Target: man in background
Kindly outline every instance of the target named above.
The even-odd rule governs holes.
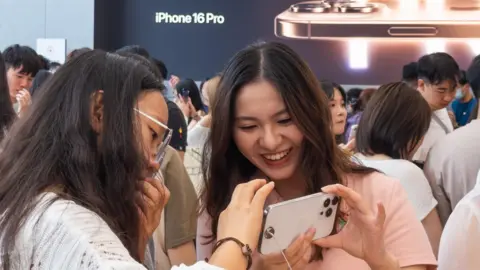
[[[471,122],[438,140],[433,146],[429,154],[425,164],[424,171],[432,187],[435,196],[438,202],[438,208],[440,217],[443,224],[445,223],[455,207],[462,198],[475,187],[477,173],[480,169],[480,145],[478,137],[480,133],[480,120],[477,113]],[[474,93],[480,94],[480,61],[472,63],[467,73],[467,79]]]
[[[441,240],[438,260],[439,270],[460,269],[480,269],[480,258],[476,251],[480,249],[480,175],[476,175],[480,168],[480,144],[478,140],[478,134],[480,134],[480,116],[474,113],[475,119],[467,125],[456,130],[437,143],[432,150],[426,165],[431,173],[428,177],[437,185],[437,190],[442,191],[446,201],[442,204],[439,200],[439,205],[450,211],[454,209],[449,217],[443,232]],[[477,99],[480,93],[480,54],[474,60],[467,71],[467,79]]]
[[[6,48],[3,53],[4,58],[7,71],[7,79],[9,88],[10,98],[15,111],[20,115],[31,105],[31,96],[28,90],[31,88],[33,80],[39,70],[41,69],[42,65],[40,58],[34,50],[27,46],[20,46],[19,43]]]
[[[425,161],[430,150],[437,141],[453,131],[453,125],[449,115],[446,109],[454,98],[456,92],[460,70],[458,65],[454,59],[448,53],[433,53],[424,56],[419,59],[417,63],[418,81],[417,89],[428,103],[432,111],[432,119],[428,130],[421,145],[414,155],[413,161],[421,166]]]
[[[460,126],[464,126],[469,122],[471,118],[471,114],[477,104],[477,100],[474,96],[470,85],[467,79],[466,72],[462,70],[460,74],[458,87],[456,91],[455,100],[451,103],[451,108],[454,114],[456,123]]]

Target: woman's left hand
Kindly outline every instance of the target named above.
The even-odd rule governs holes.
[[[364,260],[374,269],[372,266],[382,265],[391,260],[391,258],[386,250],[384,243],[384,225],[386,217],[384,205],[378,202],[376,211],[371,209],[371,207],[364,201],[360,195],[353,190],[340,184],[323,187],[322,191],[339,196],[343,199],[343,202],[347,204],[349,209],[349,218],[344,228],[337,234],[313,241],[313,243],[324,248],[337,248],[342,249],[353,256]]]
[[[139,209],[141,237],[146,238],[150,237],[157,228],[160,223],[161,215],[164,208],[170,197],[170,192],[165,186],[160,178],[146,178],[146,179],[138,181],[137,186],[136,203]]]

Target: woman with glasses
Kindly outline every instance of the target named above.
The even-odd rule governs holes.
[[[228,204],[232,191],[237,185],[259,177],[266,178],[275,183],[275,189],[266,201],[268,205],[320,192],[334,193],[342,197],[336,222],[336,234],[313,241],[315,231],[297,232],[300,236],[284,251],[272,254],[255,254],[252,269],[258,269],[385,270],[422,270],[435,268],[436,262],[428,238],[399,182],[371,169],[357,164],[337,146],[332,130],[333,122],[328,99],[311,69],[292,49],[280,43],[261,43],[249,47],[236,54],[225,67],[212,110],[211,134],[208,143],[209,158],[203,160],[205,187],[202,197],[203,211],[198,223],[197,242],[197,258],[202,259],[211,256],[215,241],[221,239],[217,225],[221,222],[222,212]],[[298,221],[295,217],[297,213],[285,212],[290,226],[294,229]],[[355,200],[343,196],[347,190],[354,195]],[[319,216],[318,212],[305,212],[297,214]]]
[[[161,175],[157,174],[171,132],[165,124],[168,120],[167,106],[161,93],[162,85],[146,66],[137,61],[114,54],[91,50],[67,62],[44,86],[42,94],[24,117],[14,124],[1,146],[3,150],[0,154],[0,251],[1,255],[0,264],[3,269],[144,269],[147,241],[158,226],[162,211],[169,198],[169,192],[162,183]],[[203,262],[198,263],[190,269],[245,269],[251,259],[251,250],[256,248],[262,218],[263,204],[273,185],[261,180],[255,180],[236,188],[229,207],[224,212],[218,228],[219,236],[224,240],[217,245],[209,264]]]

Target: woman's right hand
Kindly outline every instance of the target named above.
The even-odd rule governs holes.
[[[244,244],[248,244],[252,250],[256,249],[258,244],[263,218],[264,205],[267,197],[274,188],[274,183],[272,182],[266,183],[266,180],[257,179],[237,186],[234,191],[230,203],[226,209],[220,214],[217,233],[217,241],[229,237],[236,238]]]

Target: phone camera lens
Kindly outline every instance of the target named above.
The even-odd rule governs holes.
[[[325,208],[329,206],[331,202],[331,200],[330,199],[326,199],[324,202],[324,206]]]
[[[337,205],[338,201],[339,203],[339,198],[338,197],[334,197],[334,199],[332,201],[332,205]]]
[[[265,230],[264,235],[265,239],[270,239],[274,237],[275,231],[273,227],[269,227]]]
[[[333,212],[332,208],[329,208],[326,212],[326,217],[330,217],[331,216]]]

